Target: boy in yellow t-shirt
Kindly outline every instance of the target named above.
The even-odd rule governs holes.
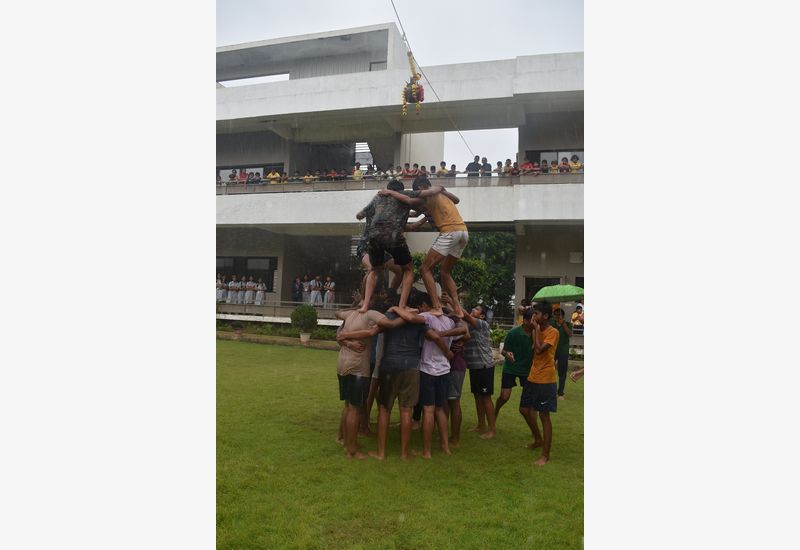
[[[548,463],[552,439],[552,425],[549,414],[557,412],[557,372],[555,366],[555,355],[560,332],[549,324],[553,306],[545,302],[538,302],[533,307],[533,315],[530,321],[524,319],[524,323],[533,323],[532,343],[533,359],[530,373],[525,383],[520,402],[520,411],[531,429],[534,441],[527,446],[532,449],[542,446],[542,456],[533,463],[540,466]],[[538,412],[542,423],[542,435],[539,431],[534,411]]]
[[[280,183],[281,177],[280,173],[279,173],[275,170],[271,170],[269,174],[266,176],[267,178],[270,182],[272,184]]]

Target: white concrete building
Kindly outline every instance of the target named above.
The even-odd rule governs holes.
[[[419,116],[410,105],[407,117],[401,115],[401,91],[410,74],[405,47],[394,24],[378,25],[222,47],[217,49],[217,172],[225,181],[231,169],[297,171],[352,168],[356,142],[367,142],[375,163],[383,168],[407,162],[438,166],[442,160],[463,170],[464,159],[443,159],[443,131],[519,128],[518,161],[555,159],[576,154],[583,160],[583,53],[525,56],[495,61],[422,67],[441,98],[440,102],[428,88]],[[296,275],[335,273],[340,283],[339,301],[345,301],[357,278],[350,239],[362,230],[354,215],[384,183],[365,181],[235,187],[217,187],[217,242],[218,272],[257,272],[269,276],[270,301],[291,301],[291,282]],[[461,199],[459,209],[471,231],[512,231],[517,235],[516,292],[519,298],[545,283],[562,282],[583,285],[583,173],[504,178],[457,178],[448,184]],[[231,81],[281,74],[282,81],[231,87]],[[432,239],[432,235],[410,240],[421,247]]]

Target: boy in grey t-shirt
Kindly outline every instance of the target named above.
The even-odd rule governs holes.
[[[491,439],[495,437],[495,411],[492,399],[495,369],[492,356],[489,324],[485,320],[485,307],[480,304],[473,308],[469,315],[465,315],[464,320],[468,323],[471,339],[464,345],[464,353],[469,371],[471,391],[474,396],[478,421],[478,426],[469,430],[481,433],[481,439]]]

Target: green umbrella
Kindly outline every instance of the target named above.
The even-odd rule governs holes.
[[[543,287],[532,297],[532,302],[547,302],[551,303],[564,302],[580,299],[584,297],[584,289],[572,285],[561,284]]]

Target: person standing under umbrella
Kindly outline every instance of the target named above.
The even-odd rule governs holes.
[[[584,327],[584,315],[582,306],[578,305],[572,315],[571,319],[575,334],[582,335]]]

